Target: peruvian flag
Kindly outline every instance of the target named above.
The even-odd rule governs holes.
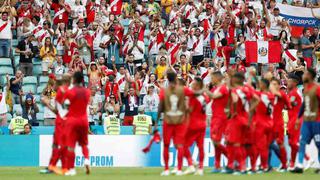
[[[175,64],[177,60],[176,57],[178,51],[180,47],[180,43],[176,44],[177,43],[173,43],[167,42],[166,45],[166,47],[170,48],[168,50],[169,55],[170,53],[170,57],[171,65]]]
[[[111,12],[116,15],[120,15],[121,14],[122,4],[122,0],[110,0],[110,2]]]
[[[281,46],[280,41],[247,41],[245,42],[246,56],[246,60],[251,63],[260,63],[264,64],[269,63],[279,63],[281,60]]]

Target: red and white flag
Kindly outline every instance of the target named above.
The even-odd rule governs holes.
[[[111,12],[116,15],[120,15],[121,14],[122,4],[122,0],[110,0],[110,2]]]
[[[250,63],[260,63],[264,64],[269,63],[279,63],[281,60],[281,46],[280,41],[247,41],[245,42],[246,56],[246,60]]]
[[[170,57],[171,65],[175,64],[176,60],[177,62],[176,55],[177,57],[177,52],[178,52],[180,47],[180,43],[176,44],[177,43],[169,43],[169,41],[166,45],[166,47],[170,48],[168,50],[169,55],[170,53]]]

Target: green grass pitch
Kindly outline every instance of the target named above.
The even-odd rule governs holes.
[[[160,179],[189,180],[230,180],[228,179],[237,180],[301,180],[319,180],[320,176],[316,174],[314,174],[312,169],[308,170],[303,174],[279,173],[275,172],[264,174],[246,175],[236,176],[232,175],[216,174],[210,174],[210,169],[205,170],[205,175],[201,177],[192,175],[176,177],[177,176],[172,175],[168,177],[160,177],[160,173],[162,170],[162,168],[92,168],[92,172],[89,176],[84,173],[84,169],[80,168],[77,169],[77,175],[73,177],[68,177],[58,176],[53,174],[45,175],[39,174],[38,172],[41,168],[33,167],[0,167],[0,179],[5,180],[17,179],[44,180],[75,179],[79,180],[86,179],[94,179],[101,180],[105,179],[116,180],[156,180]]]

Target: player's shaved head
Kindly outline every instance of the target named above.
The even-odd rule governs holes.
[[[218,84],[222,81],[224,77],[222,73],[219,71],[214,71],[216,72],[212,72],[211,75],[211,82],[214,84]]]
[[[68,84],[66,85],[70,84],[71,80],[71,76],[72,77],[69,73],[66,73],[62,75],[62,79],[61,79],[63,84]]]
[[[274,82],[278,84],[279,86],[281,84],[280,80],[274,77],[271,79],[271,82]]]
[[[170,70],[168,71],[167,72],[167,78],[170,84],[171,83],[176,83],[177,78],[177,74],[174,72]]]
[[[76,71],[73,76],[73,82],[78,85],[79,85],[83,82],[84,78],[84,76],[82,72]]]
[[[238,73],[235,73],[232,77],[233,80],[232,80],[235,85],[243,85],[243,84],[245,80],[245,75],[244,77],[243,73],[236,72]]]

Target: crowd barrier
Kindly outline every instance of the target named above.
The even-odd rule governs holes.
[[[150,152],[145,154],[141,151],[148,143],[150,139],[150,136],[127,135],[90,135],[89,138],[90,162],[92,167],[160,167],[164,165],[162,157],[162,152],[163,144],[161,143],[153,145]],[[36,135],[22,136],[2,135],[0,138],[0,166],[47,166],[48,164],[51,153],[52,141],[52,135]],[[204,165],[212,167],[214,160],[214,149],[208,133],[205,139],[205,158]],[[177,166],[177,154],[172,144],[170,147],[170,166]],[[81,152],[81,148],[77,147],[75,165],[78,166],[83,166],[84,159]],[[307,151],[313,159],[317,159],[317,151],[313,143],[307,147]],[[275,167],[279,166],[279,161],[274,154],[272,155],[271,163]],[[198,155],[198,149],[193,147],[191,149],[193,159],[197,159]],[[221,164],[224,165],[228,162],[226,159],[222,157]],[[289,148],[287,145],[288,153],[288,157],[290,152]]]

